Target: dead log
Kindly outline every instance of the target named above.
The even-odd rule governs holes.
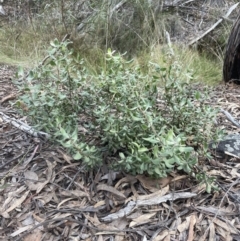
[[[238,16],[238,17],[232,28],[228,41],[225,54],[223,68],[223,78],[225,82],[227,82],[231,81],[235,83],[240,84],[240,12]]]

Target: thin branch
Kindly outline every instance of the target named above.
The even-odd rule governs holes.
[[[216,23],[201,35],[199,36],[195,39],[191,41],[188,45],[189,46],[193,45],[195,43],[204,37],[218,26],[224,19],[228,18],[230,14],[231,14],[234,9],[236,9],[239,4],[240,3],[237,3],[233,5],[224,16],[219,19]]]

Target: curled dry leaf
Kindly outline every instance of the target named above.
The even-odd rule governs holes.
[[[161,241],[165,239],[165,236],[166,238],[169,234],[169,231],[165,230],[163,231],[154,238],[153,241]]]
[[[126,196],[115,188],[107,185],[105,184],[99,184],[97,187],[97,189],[98,191],[103,190],[101,191],[106,191],[110,192],[115,195],[119,198],[125,200],[126,198]]]
[[[151,178],[143,175],[137,175],[136,177],[140,182],[145,189],[151,191],[149,192],[154,192],[158,191],[166,186],[171,182],[172,178],[170,177],[169,177],[158,179]]]
[[[47,173],[47,177],[46,181],[45,181],[41,183],[39,183],[39,185],[36,191],[37,194],[41,192],[41,191],[51,180],[53,172],[53,168],[55,167],[56,163],[51,163],[50,161],[46,160],[47,166],[48,166]]]
[[[164,188],[153,193],[148,195],[139,195],[137,199],[137,201],[138,201],[142,200],[141,201],[145,200],[147,201],[157,199],[165,195],[169,190],[169,186],[168,186],[164,187]]]
[[[152,212],[154,213],[145,214],[138,217],[132,220],[132,221],[129,225],[129,227],[132,227],[140,225],[151,222],[150,219],[156,215],[156,212]]]

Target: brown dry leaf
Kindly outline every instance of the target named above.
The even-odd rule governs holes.
[[[130,184],[128,183],[133,183],[133,184],[137,182],[137,181],[136,177],[129,175],[127,175],[127,176],[121,179],[116,183],[115,188],[117,188],[123,183],[127,183],[128,186]]]
[[[4,203],[1,205],[0,210],[2,211],[0,211],[3,216],[4,211],[8,208],[6,207],[8,207],[12,205],[13,202],[14,204],[17,195],[18,195],[27,188],[25,186],[21,186],[19,189],[12,191],[8,192],[7,198],[5,198]]]
[[[124,217],[116,220],[115,220],[109,224],[110,226],[115,227],[121,230],[125,229],[129,223],[127,219],[127,218]]]
[[[98,227],[99,229],[103,229],[116,230],[116,232],[109,232],[111,233],[115,233],[115,237],[114,240],[117,241],[122,241],[127,240],[124,237],[124,232],[119,232],[119,230],[123,230],[128,224],[128,220],[127,222],[126,218],[121,218],[117,220],[112,221],[114,222],[109,223],[107,229],[105,224],[99,224]],[[97,234],[105,234],[110,233],[105,231],[104,233],[102,232]]]
[[[92,217],[86,214],[83,214],[87,220],[88,220],[95,226],[97,226],[101,224],[101,223],[97,217],[95,213],[94,217]]]
[[[186,221],[183,222],[177,226],[177,230],[181,233],[185,231],[189,228],[190,221],[190,217],[188,217],[187,216]]]
[[[43,194],[45,195],[40,195],[33,198],[34,200],[38,200],[41,201],[41,204],[44,205],[48,203],[53,199],[53,195],[55,195],[51,192],[52,193],[47,192],[45,193]]]
[[[114,222],[109,223],[109,226],[112,227],[117,228],[119,230],[124,230],[127,226],[129,223],[127,219],[125,218],[119,218],[119,219],[112,221]],[[115,236],[114,241],[125,241],[124,234],[124,232],[117,232]]]
[[[225,211],[226,209],[221,208],[217,208],[210,206],[211,207],[199,206],[196,208],[205,212],[205,213],[216,214],[216,213],[221,216],[229,215],[233,215],[235,214],[233,210],[232,212]]]
[[[89,198],[87,199],[90,200],[90,197],[88,193],[75,189],[76,190],[64,190],[60,191],[61,195],[69,197],[76,197],[78,198],[85,197]]]
[[[172,182],[170,183],[175,182],[188,178],[190,176],[184,175],[180,175],[182,176],[177,176],[172,179],[171,181]]]
[[[227,179],[229,178],[229,175],[226,175],[224,170],[210,170],[212,171],[208,171],[207,174],[211,176],[219,176],[224,178]]]
[[[75,168],[73,167],[79,166],[79,163],[71,163],[73,164],[63,166],[61,169],[62,170],[57,173],[57,174],[61,173],[65,170],[71,168]]]
[[[232,241],[232,236],[231,238],[230,232],[226,232],[224,229],[219,226],[216,226],[216,233],[221,236],[222,236],[223,240],[226,241]]]
[[[212,165],[210,166],[223,168],[228,167],[226,165],[217,160],[213,159],[209,159],[209,163]]]
[[[206,184],[202,183],[199,183],[199,184],[192,188],[191,191],[194,193],[199,193],[197,194],[204,192],[205,192],[206,188]]]
[[[196,216],[195,215],[191,215],[190,220],[189,230],[188,235],[188,240],[186,241],[193,241],[194,237],[194,227],[196,223]]]
[[[164,241],[171,241],[171,237],[169,233],[163,240]]]
[[[42,182],[44,183],[39,183],[39,185],[36,191],[37,194],[41,192],[41,191],[51,180],[53,172],[53,168],[55,167],[56,163],[51,163],[50,161],[46,160],[48,166],[47,173],[47,177],[46,181]]]
[[[105,184],[100,184],[97,186],[97,190],[100,191],[100,190],[104,191],[107,191],[112,193],[118,197],[119,198],[125,200],[126,198],[126,196],[115,188],[107,185]]]
[[[159,179],[156,179],[144,176],[145,175],[137,175],[136,177],[140,182],[145,189],[150,191],[151,192],[155,192],[164,187],[170,183],[172,178],[170,177],[163,178]]]
[[[18,228],[18,230],[14,232],[9,236],[14,237],[15,237],[24,232],[31,229],[32,227],[32,225],[27,225],[29,226],[26,226]]]
[[[99,235],[97,241],[104,241],[103,236],[101,235]]]
[[[141,200],[142,201],[152,199],[159,198],[165,195],[169,190],[169,186],[167,186],[163,188],[162,189],[155,192],[151,194],[147,195],[139,195],[137,199],[137,200]]]
[[[56,150],[61,154],[63,158],[68,164],[72,164],[71,161],[73,160],[71,156],[69,156],[59,149]]]
[[[169,235],[169,231],[167,230],[165,230],[163,231],[154,238],[153,241],[160,241],[165,240],[163,239]]]
[[[114,227],[112,227],[108,224],[100,223],[102,224],[98,225],[98,229],[100,230],[104,230],[106,231],[101,231],[96,233],[95,235],[103,235],[115,233],[118,233],[119,229]],[[107,231],[108,230],[110,231]]]
[[[2,98],[0,102],[0,104],[2,104],[7,101],[10,100],[15,99],[17,95],[14,93],[13,93],[9,94],[9,95]]]
[[[235,168],[231,168],[233,169],[229,169],[231,170],[229,174],[230,174],[232,178],[239,178],[240,176],[239,171],[238,173],[239,169]]]
[[[129,227],[133,227],[139,225],[149,222],[152,217],[156,215],[156,212],[153,213],[145,214],[138,217],[132,220],[132,221],[129,225]]]
[[[208,237],[209,230],[207,230],[209,229],[205,230],[204,234],[200,237],[199,241],[206,241],[207,239],[207,235]]]
[[[25,200],[28,195],[30,191],[27,191],[23,194],[22,194],[21,198],[15,200],[13,204],[4,212],[4,215],[15,209],[17,207],[21,205],[24,200]],[[3,213],[2,214],[3,216]]]
[[[94,205],[94,209],[95,208],[102,206],[106,204],[105,200],[102,200],[98,202]]]
[[[126,241],[126,238],[124,237],[124,233],[118,233],[116,236],[115,234],[114,241]]]
[[[40,217],[34,213],[32,214],[34,219],[38,222],[40,223],[46,220]]]
[[[127,219],[134,219],[139,217],[143,214],[142,213],[140,210],[136,210],[136,211],[129,215],[128,215]]]
[[[132,198],[134,198],[134,200],[137,200],[138,196],[139,196],[137,191],[134,185],[134,184],[131,183],[130,186],[131,184],[131,190],[133,194]]]
[[[40,230],[34,230],[33,233],[30,234],[26,236],[23,240],[24,241],[41,241],[42,239],[43,234],[42,233]]]
[[[68,198],[63,200],[58,204],[57,209],[59,209],[62,205],[63,204],[73,199],[74,198]]]
[[[209,232],[209,241],[215,240],[215,227],[213,223],[211,222],[210,221]]]
[[[226,223],[216,218],[213,218],[212,222],[213,222],[222,228],[229,232],[234,233],[232,234],[237,234],[238,232],[236,229],[229,224]]]

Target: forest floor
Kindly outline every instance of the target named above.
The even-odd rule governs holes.
[[[238,170],[240,165],[240,159],[228,156],[223,160],[215,156],[210,160],[201,160],[207,173],[216,177],[220,190],[210,194],[206,193],[204,185],[198,184],[187,176],[182,174],[172,173],[166,178],[154,180],[142,175],[133,176],[119,172],[110,171],[104,166],[98,170],[86,172],[80,162],[74,162],[70,156],[60,147],[30,135],[13,125],[20,122],[27,124],[27,116],[21,116],[11,103],[17,100],[18,90],[12,83],[15,73],[15,68],[7,65],[0,65],[0,175],[1,179],[0,190],[0,240],[48,241],[65,240],[73,241],[82,240],[94,240],[98,241],[107,240],[142,240],[161,241],[180,240],[185,241],[197,240],[201,241],[210,240],[240,240],[240,207],[240,174]],[[236,120],[240,118],[240,86],[220,84],[212,90],[212,104],[230,112]],[[233,126],[222,113],[218,113],[218,124],[226,129],[228,133],[238,133],[238,128]]]

